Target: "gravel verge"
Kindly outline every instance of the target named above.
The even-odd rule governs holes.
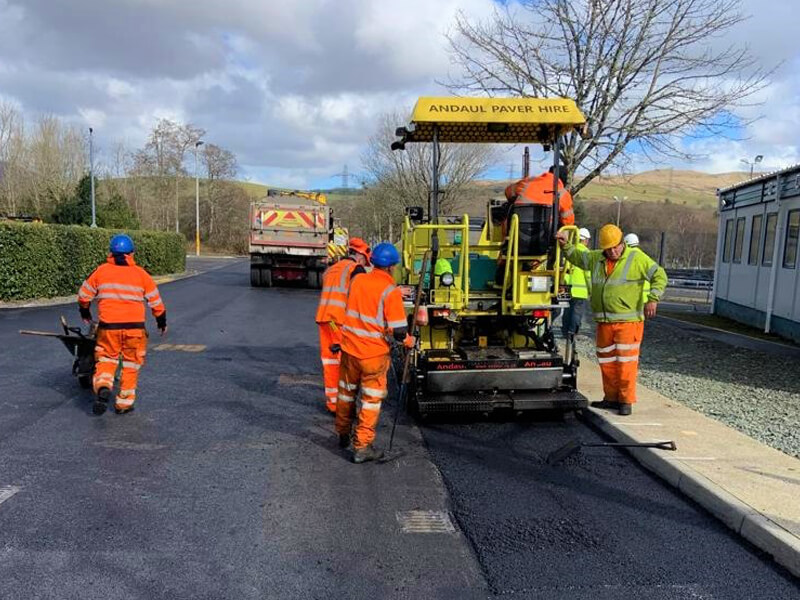
[[[800,459],[800,369],[796,359],[785,358],[714,341],[682,331],[664,321],[654,320],[646,324],[641,354],[639,380],[641,384],[729,426],[767,445]],[[581,335],[577,338],[580,357],[595,361],[593,325],[584,328],[591,337]]]

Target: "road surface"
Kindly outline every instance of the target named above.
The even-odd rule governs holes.
[[[549,599],[662,598],[798,598],[796,583],[789,575],[617,450],[588,449],[555,468],[543,464],[545,454],[574,438],[599,441],[600,437],[575,420],[544,419],[503,422],[430,423],[420,428],[403,418],[397,444],[405,454],[389,464],[352,465],[337,448],[331,417],[324,411],[313,318],[317,294],[303,289],[250,289],[247,262],[239,260],[194,277],[161,286],[171,328],[167,340],[153,334],[134,414],[92,416],[89,397],[70,376],[70,356],[55,340],[18,336],[17,329],[55,330],[60,313],[77,318],[74,306],[0,311],[0,517],[0,598],[164,599],[337,598],[493,598],[506,596]],[[391,410],[384,411],[378,443],[387,441]]]

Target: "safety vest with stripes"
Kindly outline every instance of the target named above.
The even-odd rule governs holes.
[[[590,305],[595,322],[635,322],[644,320],[644,305],[643,288],[645,281],[650,282],[650,289],[647,301],[660,301],[668,282],[665,271],[651,258],[639,249],[626,248],[609,273],[607,271],[607,259],[601,250],[585,251],[569,244],[564,247],[565,256],[573,264],[591,274],[591,285]]]
[[[347,354],[363,359],[375,357],[390,353],[390,346],[387,340],[390,330],[408,326],[407,320],[400,291],[394,284],[394,280],[390,274],[379,269],[374,269],[370,273],[361,275],[352,281],[342,328],[342,350]]]
[[[106,263],[100,265],[82,284],[78,293],[78,300],[81,307],[88,308],[93,300],[98,300],[100,326],[109,325],[116,328],[145,328],[145,301],[156,318],[166,310],[157,287],[151,276],[141,267],[136,265],[131,255],[126,255],[124,264],[117,264],[115,258],[109,255]]]
[[[358,265],[352,258],[344,258],[330,266],[323,274],[321,295],[315,319],[316,323],[324,323],[333,322],[338,325],[343,323],[352,273]]]

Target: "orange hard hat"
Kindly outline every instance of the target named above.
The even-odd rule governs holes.
[[[357,237],[354,237],[349,239],[349,251],[354,252],[361,254],[366,257],[369,263],[371,252],[369,245],[362,239]]]
[[[599,232],[599,246],[603,251],[614,247],[623,242],[623,233],[621,229],[615,225],[609,223],[602,227]]]

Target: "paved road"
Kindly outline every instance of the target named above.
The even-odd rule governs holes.
[[[488,598],[508,594],[536,598],[796,598],[795,582],[767,560],[726,532],[716,521],[649,476],[621,453],[590,450],[556,468],[542,466],[542,456],[572,438],[598,439],[580,423],[538,422],[432,424],[421,431],[405,420],[399,430],[399,445],[406,453],[393,463],[356,466],[346,461],[336,447],[329,416],[323,412],[313,320],[315,293],[296,289],[250,289],[244,261],[161,287],[171,320],[168,340],[152,339],[135,414],[91,416],[89,398],[68,375],[70,356],[53,340],[17,337],[18,328],[53,329],[65,306],[0,312],[0,502],[0,578],[0,598]],[[400,521],[412,510],[455,516],[455,533],[405,533]],[[388,411],[379,436],[387,438]]]

